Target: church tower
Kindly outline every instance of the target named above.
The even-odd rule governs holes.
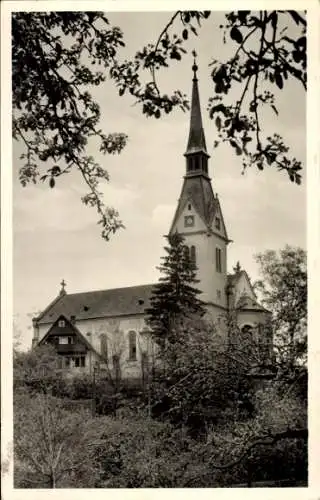
[[[205,136],[202,121],[197,74],[198,68],[194,60],[193,73],[190,125],[189,135],[185,154],[186,168],[182,189],[173,221],[170,230],[170,234],[177,231],[184,236],[186,244],[189,248],[191,258],[195,260],[199,282],[198,286],[202,293],[202,300],[213,306],[218,306],[220,310],[227,307],[227,297],[226,293],[227,279],[227,246],[229,241],[218,197],[214,194],[208,171],[209,154],[207,152]]]

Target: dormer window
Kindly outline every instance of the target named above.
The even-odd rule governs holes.
[[[219,217],[216,217],[215,220],[215,228],[218,230],[222,229],[221,228],[221,221]]]

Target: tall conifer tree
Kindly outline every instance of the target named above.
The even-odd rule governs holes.
[[[189,317],[202,316],[205,314],[205,306],[199,297],[201,291],[194,286],[199,282],[196,277],[196,264],[192,258],[189,249],[185,244],[184,237],[177,232],[167,237],[168,245],[164,248],[166,255],[162,257],[162,264],[157,268],[161,271],[161,276],[157,285],[155,285],[150,301],[152,305],[146,311],[147,317],[147,321],[152,330],[154,338],[161,346],[167,340],[174,343],[177,333],[177,328],[182,319]]]

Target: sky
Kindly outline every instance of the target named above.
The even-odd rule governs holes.
[[[116,207],[125,226],[106,243],[101,237],[95,210],[84,206],[80,199],[85,191],[81,178],[73,174],[62,176],[53,190],[46,185],[22,187],[19,183],[18,174],[21,163],[19,157],[23,150],[22,144],[13,142],[13,270],[14,316],[22,347],[29,348],[32,337],[31,316],[43,309],[59,293],[61,279],[66,280],[68,293],[151,283],[159,279],[157,270],[165,243],[164,236],[170,227],[181,189],[185,166],[184,152],[186,147],[189,127],[189,114],[176,110],[160,120],[145,117],[129,96],[120,97],[112,82],[108,80],[94,91],[94,95],[101,108],[102,117],[101,125],[105,132],[125,132],[129,137],[128,145],[119,156],[102,156],[97,152],[96,144],[90,144],[88,153],[100,161],[110,174],[110,182],[101,186],[106,204]],[[212,148],[216,137],[215,125],[209,118],[206,109],[208,98],[213,95],[209,64],[212,58],[224,60],[232,54],[235,46],[230,42],[224,45],[219,27],[224,16],[223,12],[215,12],[203,25],[199,37],[190,38],[186,47],[197,51],[199,87],[203,121],[210,160],[209,169],[214,192],[218,193],[229,237],[233,240],[228,249],[228,271],[239,261],[254,281],[259,275],[254,255],[269,249],[278,250],[287,244],[306,247],[306,181],[300,187],[290,182],[286,174],[271,169],[261,172],[253,168],[242,175],[241,161],[228,146]],[[306,164],[305,95],[301,85],[294,82],[287,84],[284,91],[275,93],[280,116],[266,110],[263,116],[264,132],[271,133],[278,132],[289,146],[291,154]],[[106,13],[111,24],[121,26],[127,46],[123,51],[123,58],[130,56],[148,42],[153,42],[169,20],[170,13],[113,13]],[[188,55],[159,74],[159,85],[167,94],[178,88],[191,98],[192,74],[192,57]]]

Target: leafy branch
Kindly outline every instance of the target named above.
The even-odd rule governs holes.
[[[224,43],[232,39],[238,46],[234,55],[227,61],[223,63],[213,60],[211,64],[213,68],[211,75],[216,95],[208,101],[210,118],[215,119],[219,140],[215,141],[215,148],[222,142],[228,142],[232,147],[238,156],[243,156],[243,170],[250,166],[257,166],[261,171],[267,166],[274,166],[280,171],[287,171],[290,181],[301,184],[301,162],[294,158],[290,159],[287,154],[289,150],[278,133],[264,139],[260,136],[263,128],[259,111],[263,105],[268,104],[277,116],[278,114],[273,93],[268,90],[262,91],[265,80],[275,85],[281,91],[284,87],[285,81],[291,77],[299,82],[306,91],[306,23],[303,17],[294,11],[262,11],[257,15],[250,11],[235,11],[226,15],[226,23],[220,27],[224,29]],[[234,104],[226,105],[223,96],[227,96],[236,85],[242,85],[241,98]],[[292,19],[300,30],[300,35],[293,39],[284,34],[287,30],[288,19]]]
[[[103,14],[94,12],[61,12],[33,13],[17,12],[12,15],[12,60],[13,82],[13,138],[22,141],[26,150],[20,158],[25,161],[19,172],[20,181],[24,187],[30,182],[48,181],[51,188],[55,186],[57,178],[75,169],[79,171],[89,189],[89,193],[82,198],[83,202],[95,207],[100,217],[98,223],[102,225],[102,236],[106,239],[119,228],[123,226],[115,209],[105,206],[102,195],[98,190],[98,184],[101,180],[109,181],[108,172],[85,154],[89,140],[95,139],[99,140],[99,152],[111,154],[120,153],[126,145],[127,136],[122,133],[105,134],[99,128],[100,108],[87,90],[90,86],[100,85],[105,79],[104,73],[93,69],[95,64],[106,68],[112,65],[119,49],[124,46],[122,31],[116,27],[109,28],[109,23]],[[49,162],[49,166],[43,174],[40,169],[41,162]]]

